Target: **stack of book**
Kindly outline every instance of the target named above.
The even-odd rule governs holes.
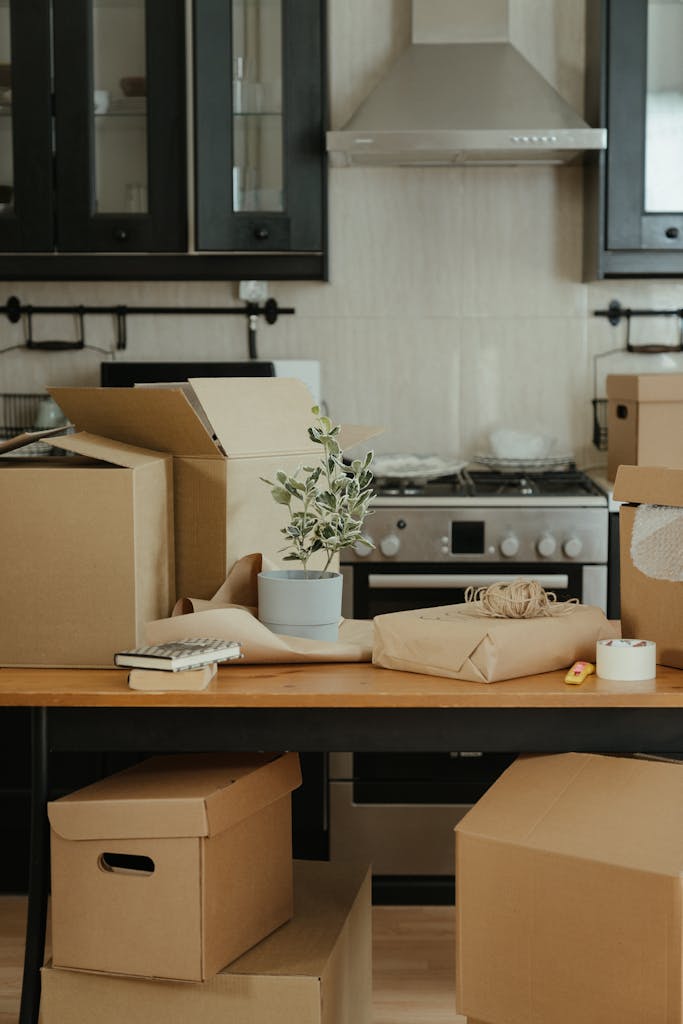
[[[206,689],[216,675],[218,663],[242,657],[241,645],[236,641],[228,641],[212,638],[192,638],[184,640],[145,646],[115,653],[114,661],[118,667],[129,667],[128,684],[131,689],[150,691],[198,691]]]

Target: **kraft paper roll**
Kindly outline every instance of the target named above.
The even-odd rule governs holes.
[[[605,679],[631,681],[653,679],[656,675],[656,644],[651,641],[632,639],[610,639],[598,641],[596,645],[596,675]]]

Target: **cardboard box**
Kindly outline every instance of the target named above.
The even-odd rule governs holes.
[[[182,980],[205,980],[288,920],[292,913],[291,794],[301,781],[297,754],[212,754],[155,757],[47,805],[51,826],[53,959],[55,966]]]
[[[619,465],[645,465],[683,468],[683,446],[679,443],[683,426],[683,374],[632,374],[628,375],[608,375],[606,379],[608,406],[607,418],[608,438],[608,479],[614,481]]]
[[[168,1024],[172,1022],[211,1024],[371,1024],[371,923],[370,874],[366,866],[295,861],[295,914],[291,921],[209,981],[196,985],[98,975],[46,967],[42,972],[41,1024],[121,1024]]]
[[[7,666],[112,667],[114,651],[144,642],[144,623],[171,613],[175,594],[173,546],[172,461],[166,454],[133,447],[84,433],[44,440],[49,444],[74,456],[24,457],[16,453],[0,457],[0,562],[2,566],[0,664]]]
[[[683,669],[683,580],[662,578],[662,555],[657,559],[657,548],[633,550],[634,529],[640,506],[660,506],[670,508],[674,514],[681,509],[681,529],[683,529],[683,470],[648,467],[621,466],[614,487],[615,499],[624,503],[620,508],[620,588],[622,635],[626,637],[651,640],[657,644],[657,663]],[[675,521],[663,528],[668,531],[670,551],[663,547],[664,571],[676,576],[676,552],[681,550],[679,529]],[[667,544],[667,532],[660,531],[658,544]]]
[[[478,1021],[503,1024],[531,1021],[556,1024],[679,1024],[683,1019],[682,957],[683,765],[583,754],[519,757],[456,826],[456,983],[458,1011]]]
[[[301,381],[284,378],[200,378],[182,387],[98,388],[54,388],[49,390],[64,412],[77,427],[122,441],[171,453],[174,457],[176,582],[178,597],[210,599],[218,591],[233,564],[245,554],[260,552],[277,565],[282,565],[283,539],[279,531],[288,521],[286,508],[275,503],[261,477],[271,479],[279,469],[292,474],[299,465],[320,456],[321,448],[308,439],[308,428],[313,421],[311,393]],[[376,429],[348,427],[343,433],[346,448],[374,434]]]

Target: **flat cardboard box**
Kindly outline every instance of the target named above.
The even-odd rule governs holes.
[[[102,388],[53,388],[49,391],[74,425],[130,444],[145,445],[174,455],[176,582],[178,597],[211,599],[218,590],[235,562],[244,555],[260,552],[277,565],[286,567],[282,560],[283,538],[279,531],[288,522],[286,508],[275,503],[262,477],[272,479],[279,469],[291,474],[298,466],[320,456],[321,447],[308,439],[308,428],[314,420],[309,389],[301,381],[285,378],[198,378],[178,387]],[[344,427],[344,444],[347,448],[379,432],[374,428]]]
[[[207,1024],[371,1024],[371,878],[366,865],[294,862],[294,916],[292,920],[209,981],[198,985],[115,977],[44,967],[42,973],[41,1024],[144,1024],[196,1023]]]
[[[0,457],[0,564],[2,568],[2,587],[0,591],[0,665],[11,666],[112,667],[114,651],[145,642],[144,624],[172,610],[175,593],[173,543],[172,464],[170,456],[83,433],[43,439],[55,448],[74,455],[23,458],[18,452]]]
[[[639,465],[683,468],[683,447],[680,442],[683,425],[683,374],[663,374],[608,375],[606,379],[608,446],[608,479],[614,481],[619,465]]]
[[[51,827],[53,963],[59,967],[192,981],[206,980],[290,918],[292,911],[291,791],[301,783],[298,754],[198,754],[155,757],[47,805]]]
[[[683,469],[671,469],[652,467],[620,466],[614,488],[614,498],[622,503],[619,513],[620,535],[620,589],[622,636],[655,641],[657,648],[657,663],[683,669],[683,582],[657,578],[647,575],[634,565],[631,550],[634,523],[638,505],[659,505],[683,509]]]
[[[683,765],[626,758],[571,754],[519,757],[456,826],[456,984],[458,1011],[475,1020],[501,1024],[536,1021],[550,1024],[679,1024],[683,1019],[682,957]]]

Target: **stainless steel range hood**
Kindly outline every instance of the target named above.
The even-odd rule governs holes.
[[[412,43],[343,129],[327,132],[327,147],[332,165],[390,166],[395,165],[430,166],[539,163],[562,164],[581,160],[584,151],[606,149],[606,130],[590,128],[510,42],[434,43]]]

